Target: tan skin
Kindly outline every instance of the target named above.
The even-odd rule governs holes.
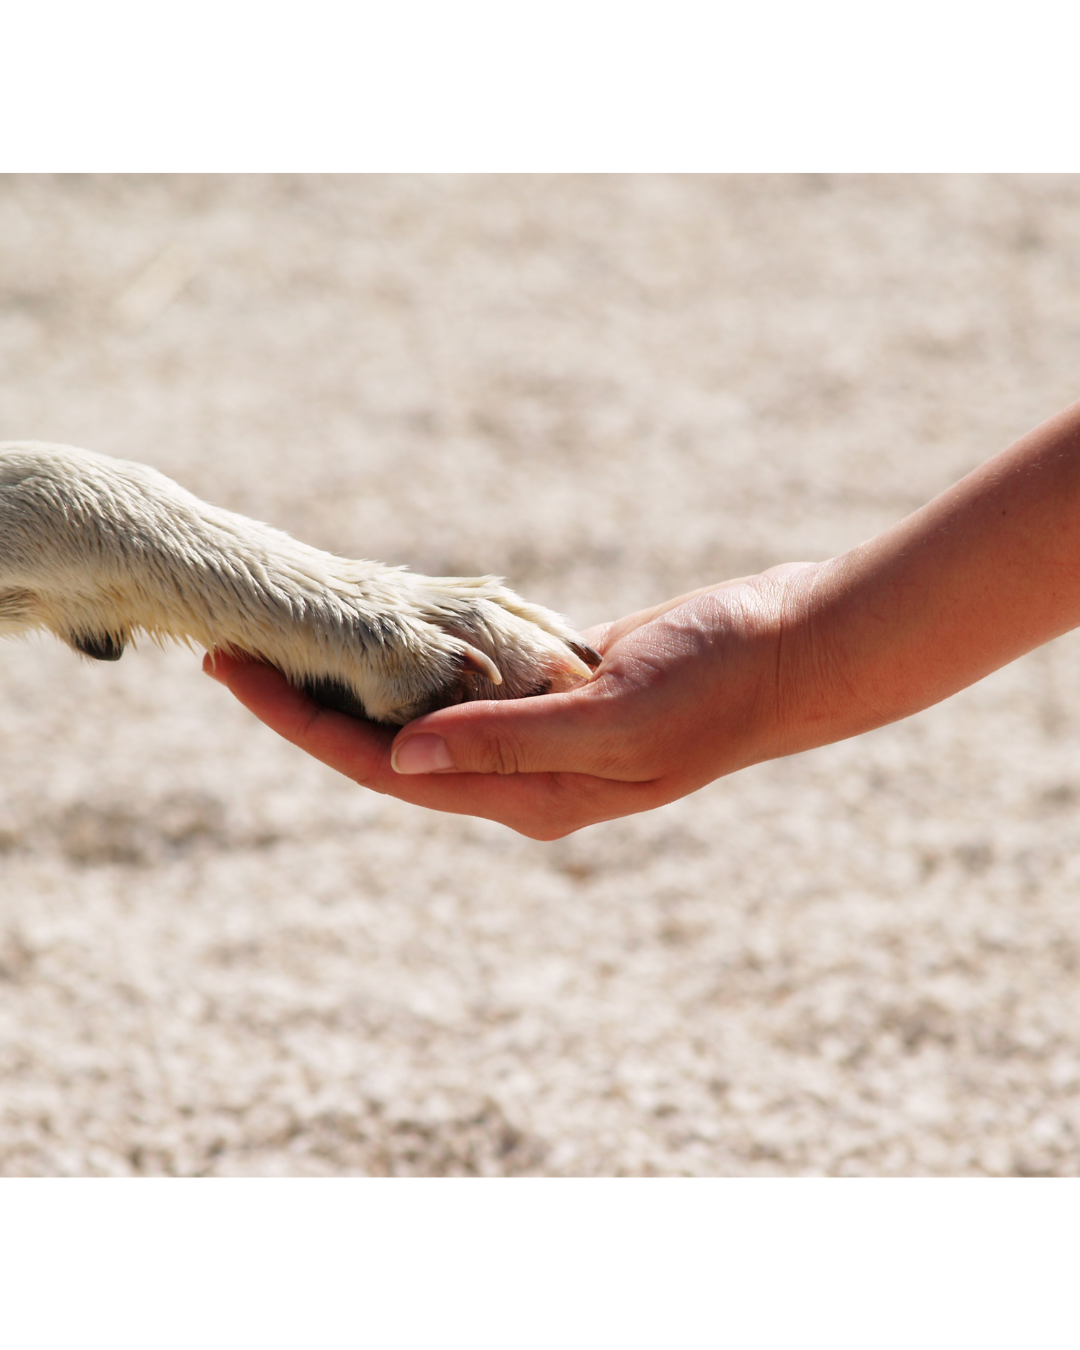
[[[828,562],[791,564],[692,593],[583,634],[605,658],[592,682],[568,693],[515,701],[470,703],[440,710],[393,731],[322,708],[291,688],[275,670],[219,654],[203,667],[276,732],[361,785],[432,809],[488,817],[536,839],[553,840],[589,824],[657,807],[750,764],[836,741],[915,713],[1080,623],[1080,402],[1054,417],[896,526]],[[409,760],[428,760],[440,740],[453,767],[422,773]]]

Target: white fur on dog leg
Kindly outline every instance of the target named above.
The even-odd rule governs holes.
[[[345,559],[316,550],[266,525],[206,504],[151,468],[66,446],[28,442],[0,444],[0,637],[47,629],[86,656],[115,660],[138,632],[252,655],[277,667],[293,682],[336,706],[396,725],[440,706],[467,700],[518,697],[570,688],[593,676],[582,655],[599,660],[558,614],[524,601],[495,578],[430,578],[373,562]]]

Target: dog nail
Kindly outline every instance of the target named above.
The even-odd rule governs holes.
[[[603,659],[602,655],[586,643],[578,641],[567,644],[593,671],[601,664]]]
[[[503,678],[493,661],[482,652],[470,645],[464,643],[463,665],[476,673],[486,676],[491,682],[497,686],[502,684]]]

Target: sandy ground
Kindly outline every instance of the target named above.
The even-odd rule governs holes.
[[[11,1174],[1077,1174],[1080,1165],[1080,635],[1069,635],[922,716],[853,741],[744,772],[662,810],[546,844],[366,794],[274,737],[202,675],[192,653],[144,650],[96,667],[48,639],[0,646],[0,1173]],[[323,547],[442,573],[495,572],[584,626],[699,585],[786,559],[829,556],[887,525],[1080,393],[1080,178],[2,179],[0,183],[0,438],[56,439],[152,463],[207,499],[271,521]]]

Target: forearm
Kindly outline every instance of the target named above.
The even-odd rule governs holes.
[[[795,598],[798,659],[786,664],[800,687],[786,694],[814,743],[840,738],[905,716],[945,698],[1027,651],[1080,624],[1080,402],[1039,427],[898,525],[817,569],[805,592]]]

